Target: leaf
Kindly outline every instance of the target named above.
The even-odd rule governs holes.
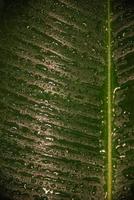
[[[2,1],[1,8],[0,39],[0,142],[0,198],[9,197],[14,200],[124,200],[133,198],[134,182],[134,108],[133,104],[134,100],[134,42],[134,6],[130,1],[90,0],[48,0],[10,1]]]

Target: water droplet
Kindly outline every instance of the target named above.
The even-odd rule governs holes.
[[[11,131],[13,131],[17,130],[17,127],[11,127]]]
[[[121,159],[125,158],[125,155],[121,155],[119,156]]]
[[[66,154],[67,153],[70,151],[66,150]]]
[[[123,190],[126,191],[127,189],[126,185],[125,187],[124,185]]]
[[[124,143],[123,142],[122,147],[125,147],[126,145],[126,143]]]
[[[54,175],[58,176],[59,174],[59,173],[55,171],[54,174]]]
[[[24,189],[27,189],[27,185],[25,183],[24,185]]]
[[[37,133],[38,134],[42,133],[41,132],[40,129]]]
[[[53,127],[49,124],[46,124],[46,127],[51,127],[49,128]]]
[[[107,199],[107,191],[105,194],[105,199]]]
[[[116,132],[112,132],[112,136],[116,136]]]
[[[59,192],[55,192],[56,195],[59,195],[61,193]]]
[[[50,194],[53,194],[53,190],[50,190]]]
[[[105,150],[103,149],[99,151],[101,152],[99,153],[105,153]]]
[[[117,145],[116,148],[117,149],[121,146],[119,145]]]
[[[92,51],[95,52],[95,50],[96,49],[92,48]]]
[[[126,33],[124,31],[122,35],[124,37]]]
[[[92,195],[95,195],[95,191],[94,192],[93,190]]]
[[[120,145],[120,139],[117,140]]]
[[[86,27],[87,25],[84,21],[83,25]]]
[[[54,139],[50,137],[46,137],[46,140],[53,141]]]
[[[47,194],[51,191],[48,189],[47,191],[47,189],[43,187],[42,189],[44,190],[45,194]]]

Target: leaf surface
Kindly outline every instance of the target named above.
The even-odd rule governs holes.
[[[0,191],[2,195],[18,200],[123,200],[132,198],[134,179],[134,134],[134,108],[133,104],[134,98],[134,33],[134,14],[133,3],[128,1],[90,0],[40,0],[18,1],[11,2],[7,1],[1,3],[0,44],[0,156]]]

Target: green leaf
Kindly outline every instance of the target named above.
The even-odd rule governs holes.
[[[28,0],[12,1],[7,0],[0,3],[0,98],[0,198],[9,197],[14,200],[128,200],[133,199],[134,183],[134,7],[132,2],[121,0],[84,0]]]

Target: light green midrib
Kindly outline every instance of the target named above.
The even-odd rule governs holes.
[[[108,143],[107,141],[108,147],[107,146],[108,152],[108,167],[107,172],[108,170],[107,185],[107,198],[108,200],[112,200],[112,77],[111,79],[112,72],[111,55],[111,29],[110,12],[110,0],[108,0],[108,48],[107,61],[108,65],[107,76],[107,98],[107,123]]]

